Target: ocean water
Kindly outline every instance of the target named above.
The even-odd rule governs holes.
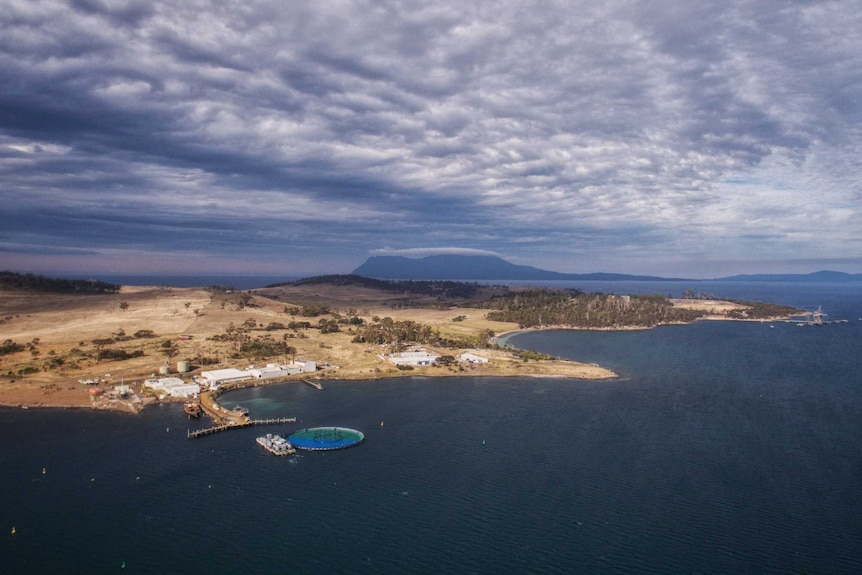
[[[93,279],[121,285],[134,286],[167,286],[180,288],[195,287],[221,286],[228,288],[243,290],[262,288],[268,285],[293,281],[300,279],[299,276],[249,275],[191,275],[187,276],[167,275],[114,275],[97,274],[93,275],[65,275],[69,279]]]
[[[852,285],[729,284],[713,286],[718,295],[793,304],[811,310],[821,304],[831,319],[847,319],[848,323],[808,328],[784,323],[708,322],[633,332],[538,331],[513,337],[515,345],[611,367],[622,375],[618,380],[597,382],[544,378],[404,378],[361,382],[325,381],[322,392],[299,383],[243,390],[222,396],[222,404],[247,406],[255,417],[297,416],[297,424],[235,431],[189,440],[185,432],[207,424],[186,419],[179,405],[156,406],[137,416],[70,410],[0,409],[0,565],[3,573],[778,573],[862,573],[862,294]],[[340,425],[364,431],[366,443],[348,450],[276,459],[253,441],[263,431],[283,432],[315,425]],[[609,287],[583,290],[666,294],[669,288],[615,283]]]

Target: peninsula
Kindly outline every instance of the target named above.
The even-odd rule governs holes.
[[[341,379],[356,380],[409,375],[438,376],[548,376],[593,379],[616,378],[616,374],[600,366],[553,358],[530,351],[495,346],[495,336],[523,329],[562,327],[596,329],[632,329],[699,319],[756,319],[788,316],[799,310],[759,304],[713,300],[669,299],[659,296],[616,296],[564,290],[529,289],[456,282],[394,282],[349,275],[314,278],[247,291],[216,286],[196,288],[105,286],[86,292],[15,286],[0,289],[0,327],[4,340],[0,346],[0,405],[30,407],[44,406],[95,407],[135,411],[160,399],[157,393],[143,387],[144,379],[179,371],[186,380],[209,370],[293,363],[301,359],[316,364],[316,372],[288,375],[277,380]],[[100,391],[125,386],[140,402],[106,401]],[[410,361],[410,354],[426,354],[428,361]]]

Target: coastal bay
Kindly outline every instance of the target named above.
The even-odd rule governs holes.
[[[2,550],[8,572],[115,572],[122,567],[150,572],[367,573],[631,572],[648,573],[688,572],[857,573],[862,567],[862,510],[857,478],[862,457],[862,399],[855,375],[860,370],[862,300],[851,286],[772,287],[739,286],[733,297],[767,296],[809,309],[822,305],[832,318],[848,318],[849,323],[801,328],[789,323],[714,321],[633,331],[535,330],[513,336],[514,345],[606,366],[620,375],[608,380],[512,377],[396,377],[356,381],[322,379],[323,389],[289,384],[239,389],[223,397],[226,406],[241,405],[259,417],[297,416],[297,423],[268,428],[279,433],[316,425],[345,425],[367,434],[363,445],[343,452],[274,458],[254,442],[260,431],[246,428],[189,441],[185,432],[209,425],[204,420],[188,420],[179,404],[154,404],[138,416],[79,410],[0,408],[0,505],[4,510]],[[243,521],[226,521],[225,510],[242,511]]]

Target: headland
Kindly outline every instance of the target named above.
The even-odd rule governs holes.
[[[83,295],[15,290],[0,290],[0,326],[4,339],[0,363],[0,405],[29,407],[78,407],[136,412],[159,401],[186,401],[185,396],[172,397],[161,388],[145,386],[147,379],[171,377],[204,383],[203,372],[269,366],[274,369],[303,362],[314,364],[315,370],[250,380],[247,385],[339,379],[356,381],[410,375],[439,377],[478,376],[557,377],[583,379],[612,379],[618,375],[598,365],[558,359],[497,344],[500,334],[540,328],[579,327],[594,329],[651,328],[614,321],[608,326],[578,326],[551,319],[543,325],[530,324],[527,306],[513,312],[504,299],[516,294],[514,301],[528,301],[524,293],[504,287],[444,282],[413,282],[398,289],[388,282],[346,280],[340,276],[326,280],[296,283],[245,291],[220,287],[190,288],[123,286],[115,292]],[[668,304],[681,310],[707,306],[709,312],[683,318],[735,319],[747,306],[732,302],[697,302],[681,299]],[[628,295],[610,302],[615,306],[632,305]],[[686,323],[669,314],[662,323]]]

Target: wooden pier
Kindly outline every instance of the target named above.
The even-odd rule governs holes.
[[[187,431],[187,439],[195,438],[233,429],[242,428],[258,425],[268,425],[290,423],[296,423],[296,417],[291,418],[277,418],[249,420],[233,423],[229,423],[195,431]]]

